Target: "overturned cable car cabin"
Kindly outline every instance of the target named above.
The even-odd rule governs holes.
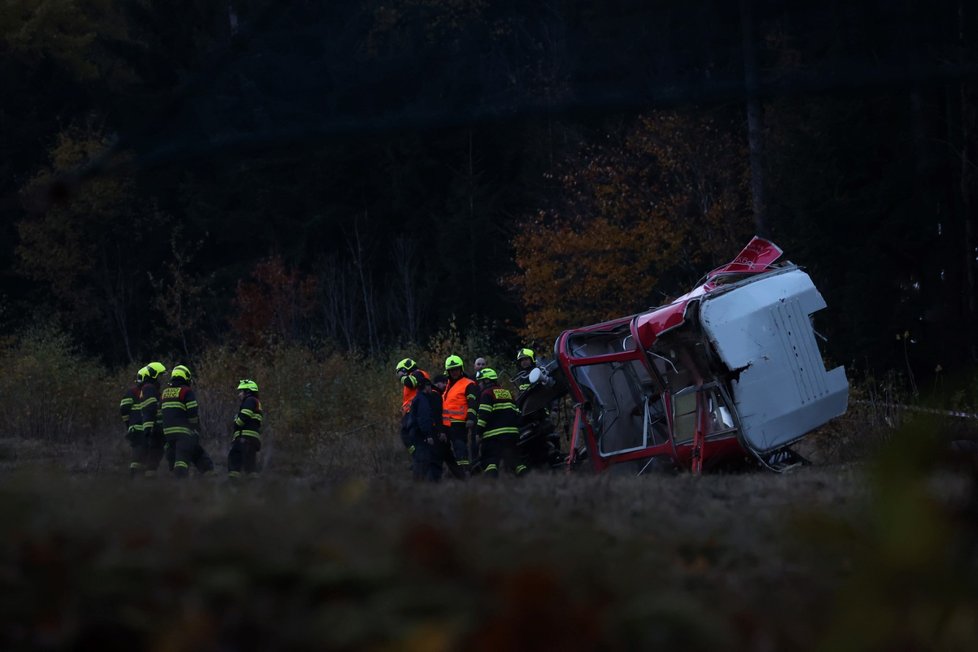
[[[556,391],[569,393],[575,403],[568,465],[574,466],[588,460],[597,472],[615,468],[640,473],[662,462],[698,473],[736,458],[752,457],[765,466],[776,467],[778,455],[814,429],[847,411],[848,384],[843,367],[825,370],[811,315],[827,306],[807,273],[790,262],[775,264],[784,252],[771,242],[755,237],[733,262],[711,271],[700,285],[672,303],[646,312],[563,332],[555,342],[555,359],[548,370],[559,380],[545,376],[536,388],[540,401],[552,400]]]

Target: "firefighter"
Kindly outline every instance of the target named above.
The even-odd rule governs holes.
[[[228,454],[228,464],[229,478],[234,479],[240,478],[243,474],[252,475],[257,473],[256,457],[261,448],[260,432],[263,422],[263,414],[260,401],[258,396],[259,390],[257,383],[250,379],[244,379],[239,382],[237,389],[241,403],[233,424],[232,444]]]
[[[443,423],[442,412],[442,399],[449,380],[448,376],[444,374],[437,374],[432,379],[430,391],[433,399],[437,399],[438,422],[438,435],[435,446],[437,454],[455,479],[466,479],[466,473],[457,463],[447,435],[447,430]],[[470,463],[469,470],[472,468]]]
[[[470,473],[470,461],[474,455],[474,443],[473,438],[477,415],[476,410],[478,403],[478,386],[465,372],[462,358],[456,355],[449,355],[445,361],[445,372],[448,376],[448,382],[443,394],[443,423],[456,463],[464,475]]]
[[[131,449],[131,460],[129,464],[130,477],[134,477],[144,471],[145,443],[142,431],[141,404],[140,394],[143,381],[144,368],[138,371],[134,383],[125,392],[120,402],[120,412],[123,423],[126,428],[126,437]]]
[[[160,407],[164,438],[166,443],[166,453],[170,469],[177,477],[184,478],[188,476],[190,464],[193,463],[202,474],[213,470],[213,462],[200,444],[199,429],[198,404],[194,391],[191,386],[191,372],[185,365],[177,365],[170,373],[170,386],[162,391]]]
[[[551,412],[558,406],[555,401],[550,407],[544,410],[543,417],[535,419],[529,422],[523,422],[523,426],[534,425],[534,431],[539,434],[527,438],[523,441],[522,446],[524,459],[535,466],[548,465],[552,468],[557,468],[565,461],[566,457],[561,451],[559,435],[554,434],[555,427],[551,419]],[[529,378],[531,371],[538,366],[534,350],[527,348],[522,348],[517,351],[516,361],[517,365],[517,374],[512,380],[518,392],[517,397],[517,404],[531,385]]]
[[[517,373],[513,380],[517,390],[520,395],[530,387],[529,374],[536,365],[536,358],[535,353],[532,349],[526,348],[522,348],[518,350],[516,358],[517,369]]]
[[[511,473],[520,476],[527,471],[526,465],[520,458],[517,446],[519,431],[520,413],[515,403],[512,391],[498,385],[498,374],[492,368],[484,368],[477,377],[480,388],[480,398],[476,431],[476,437],[480,447],[480,459],[484,474],[489,477],[498,477],[499,465],[503,461]]]
[[[214,470],[215,466],[212,459],[201,444],[199,430],[194,428],[198,433],[195,439],[193,450],[191,456],[191,462],[197,469],[200,474],[205,474]],[[167,440],[165,444],[165,454],[168,464],[169,470],[173,473],[176,461],[176,446]],[[179,365],[172,370],[174,371],[181,370],[180,376],[185,374],[188,384],[192,385],[194,380],[189,369],[184,365]],[[173,378],[173,374],[171,371],[171,386],[174,385]]]
[[[144,381],[141,387],[140,400],[140,407],[142,422],[142,431],[145,443],[145,476],[154,477],[164,454],[164,442],[161,416],[159,408],[159,385],[162,374],[166,372],[165,366],[159,362],[151,362],[144,369]]]
[[[412,460],[415,450],[415,446],[408,428],[408,415],[411,404],[417,393],[421,380],[429,380],[428,373],[419,368],[416,362],[410,358],[404,358],[396,366],[395,371],[402,386],[402,396],[400,437]]]

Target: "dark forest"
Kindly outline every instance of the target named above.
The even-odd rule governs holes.
[[[313,341],[370,354],[425,340],[447,324],[484,329],[508,347],[528,340],[546,348],[563,327],[644,310],[688,289],[702,273],[730,259],[755,233],[770,238],[810,272],[829,304],[818,325],[829,356],[852,372],[900,369],[922,376],[972,365],[976,358],[976,147],[978,143],[978,5],[960,0],[905,2],[642,1],[537,3],[473,0],[364,0],[337,2],[17,0],[0,6],[0,212],[0,320],[7,335],[39,323],[55,323],[109,365],[129,364],[166,351],[190,354],[213,342]],[[625,252],[628,239],[656,255],[625,254],[591,305],[533,285],[526,264],[550,265],[560,279],[595,272],[601,246]],[[586,244],[563,248],[571,234]],[[606,227],[587,235],[598,217]]]

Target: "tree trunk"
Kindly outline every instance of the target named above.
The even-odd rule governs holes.
[[[418,245],[416,240],[400,237],[395,239],[392,245],[394,260],[394,268],[400,284],[404,323],[408,340],[413,343],[418,343],[420,326],[420,303],[418,293],[418,286],[420,279],[417,251]]]
[[[965,272],[965,325],[964,332],[968,333],[970,352],[973,360],[978,358],[978,352],[973,334],[976,312],[975,281],[975,263],[974,228],[972,211],[975,174],[975,163],[971,155],[973,150],[972,129],[975,117],[975,108],[970,99],[968,80],[959,80],[960,122],[960,193],[964,236],[963,241]],[[968,42],[972,35],[967,33],[973,16],[966,16],[967,10],[964,0],[959,0],[957,7],[958,39],[958,54],[960,66],[966,66],[969,59]]]
[[[756,234],[762,237],[769,237],[767,224],[766,207],[764,195],[763,154],[763,124],[762,107],[758,92],[758,69],[754,35],[754,27],[751,0],[741,0],[740,4],[745,87],[747,99],[746,107],[748,132],[749,158],[751,177],[750,181]]]
[[[371,284],[367,275],[365,255],[362,241],[360,235],[358,221],[354,220],[354,241],[351,246],[361,288],[367,331],[368,346],[371,354],[375,353],[379,347],[377,342],[376,331],[375,315],[371,292]]]

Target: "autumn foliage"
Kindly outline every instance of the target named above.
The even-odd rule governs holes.
[[[576,160],[567,162],[565,173],[558,180],[563,192],[558,205],[542,209],[519,226],[514,241],[515,261],[521,272],[506,280],[521,295],[525,311],[524,335],[531,337],[552,336],[566,328],[633,313],[664,302],[667,296],[686,289],[707,267],[725,260],[750,236],[749,190],[744,137],[738,126],[714,113],[677,113],[655,112],[644,116],[602,145],[586,147]]]

